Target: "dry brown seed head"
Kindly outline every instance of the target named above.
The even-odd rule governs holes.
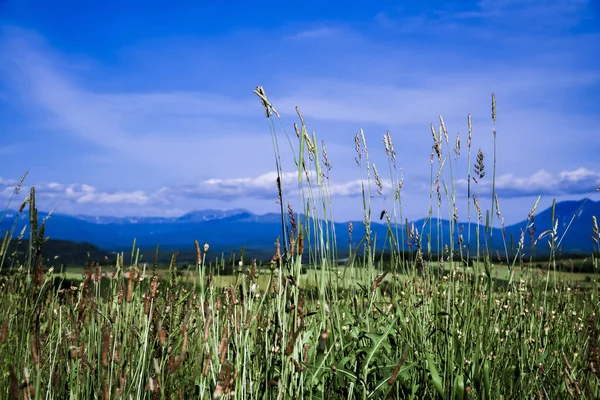
[[[401,368],[404,364],[408,355],[408,352],[409,348],[407,345],[404,349],[399,362],[394,369],[390,378],[388,381],[388,386],[393,386],[397,378],[399,372]]]
[[[212,351],[210,351],[207,357],[206,356],[203,372],[203,376],[206,377],[207,377],[210,370],[211,363]]]
[[[108,367],[109,361],[109,356],[108,358],[110,346],[110,332],[109,328],[106,324],[101,330],[102,339],[101,346],[102,351],[101,356],[101,361],[102,365],[104,368]]]
[[[200,246],[198,240],[196,240],[194,241],[196,253],[196,262],[199,267],[202,263],[202,256]]]
[[[209,336],[210,328],[212,321],[212,315],[210,312],[207,316],[205,323],[204,329],[204,333],[203,340],[205,343],[208,342]]]
[[[295,214],[291,205],[292,204],[288,202],[288,215],[290,222],[291,227],[293,232],[295,232],[297,228],[297,224],[295,216]]]
[[[222,337],[219,345],[218,352],[220,356],[220,361],[222,364],[225,360],[227,354],[228,334],[228,324],[226,323],[223,328]]]
[[[278,264],[281,259],[281,250],[279,240],[279,238],[277,238],[275,244],[276,250],[274,255],[271,260],[271,264],[274,265]]]
[[[388,273],[388,271],[385,271],[384,273],[377,276],[372,285],[372,292],[375,292],[380,284]]]
[[[36,335],[32,335],[31,340],[30,348],[33,359],[37,369],[38,367],[39,369],[40,360],[38,352],[39,344],[39,337],[36,333]]]
[[[12,399],[17,400],[19,399],[19,386],[18,379],[14,371],[14,369],[12,365],[8,365],[9,373],[9,385],[8,392]]]
[[[309,344],[305,344],[303,349],[304,349],[303,359],[303,363],[306,364],[308,362],[308,358],[310,347],[310,345]]]
[[[8,336],[9,316],[7,316],[9,315],[5,316],[4,320],[0,329],[0,344],[5,344],[7,340]]]

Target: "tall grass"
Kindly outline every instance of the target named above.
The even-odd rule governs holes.
[[[428,221],[422,227],[411,225],[403,218],[402,192],[404,180],[389,131],[382,138],[390,177],[386,180],[372,161],[364,131],[355,134],[356,164],[365,176],[362,186],[364,237],[354,237],[349,244],[337,243],[330,178],[331,165],[325,146],[309,129],[299,109],[293,133],[289,136],[263,89],[256,87],[272,134],[278,179],[274,184],[282,219],[282,235],[274,240],[274,253],[270,263],[268,284],[259,286],[257,261],[240,257],[234,284],[220,289],[206,257],[210,250],[210,234],[196,242],[196,283],[192,285],[176,273],[177,254],[173,255],[168,279],[158,279],[155,256],[152,271],[144,271],[134,242],[131,255],[119,254],[109,283],[103,282],[100,266],[91,263],[80,285],[69,285],[62,276],[45,269],[41,251],[44,239],[45,220],[38,226],[34,189],[22,207],[29,205],[30,229],[25,262],[6,252],[14,230],[5,233],[1,256],[2,272],[0,306],[0,397],[19,399],[47,398],[100,399],[226,398],[243,399],[335,398],[379,399],[400,398],[486,398],[600,398],[598,339],[598,283],[583,284],[557,280],[555,274],[537,272],[524,261],[525,230],[514,247],[504,240],[505,253],[500,262],[511,267],[508,281],[495,280],[492,273],[498,262],[492,251],[492,224],[495,215],[503,226],[498,199],[492,192],[490,210],[482,209],[477,187],[485,177],[484,150],[477,150],[475,166],[467,171],[468,186],[467,225],[459,222],[457,201],[461,197],[456,185],[461,145],[459,136],[451,144],[443,118],[437,128],[432,125],[431,190]],[[389,189],[393,202],[381,215],[388,229],[385,238],[373,235],[372,196],[382,196]],[[290,200],[284,176],[288,161],[297,165],[296,199]],[[560,233],[556,227],[533,240],[550,240],[553,261]],[[278,147],[284,138],[292,148],[295,160],[282,160]],[[339,268],[337,250],[348,245],[350,254],[347,266]],[[450,223],[450,237],[431,227],[445,217]],[[467,158],[471,165],[471,117],[468,121]],[[529,229],[533,231],[536,202],[529,217]],[[600,240],[595,219],[592,238]],[[471,238],[471,222],[477,227]],[[492,116],[496,119],[494,98]]]

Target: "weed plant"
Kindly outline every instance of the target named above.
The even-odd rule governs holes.
[[[404,181],[389,131],[382,138],[390,176],[386,181],[368,155],[370,150],[362,130],[355,137],[356,163],[365,175],[362,191],[365,235],[349,243],[350,258],[346,267],[338,267],[336,234],[333,228],[332,197],[329,176],[331,165],[325,145],[309,132],[300,111],[292,135],[274,122],[280,118],[260,86],[255,91],[264,108],[271,132],[278,176],[273,188],[280,203],[282,234],[275,242],[267,285],[259,286],[257,262],[240,257],[234,282],[224,289],[214,286],[214,269],[205,261],[210,249],[210,231],[195,243],[197,256],[195,285],[188,284],[177,273],[177,254],[173,255],[168,278],[158,279],[155,260],[152,270],[144,271],[134,242],[131,254],[118,254],[109,284],[101,285],[101,268],[91,263],[78,287],[63,284],[61,275],[45,267],[41,252],[47,220],[38,224],[34,188],[20,208],[19,215],[29,206],[29,241],[23,232],[5,231],[1,250],[0,313],[0,399],[296,399],[427,399],[519,399],[600,398],[598,337],[600,307],[597,282],[574,283],[555,279],[553,271],[536,272],[524,257],[526,236],[534,232],[537,201],[516,244],[490,234],[495,218],[503,226],[498,196],[492,192],[490,210],[484,210],[476,186],[487,177],[484,151],[478,149],[471,169],[471,119],[469,115],[467,143],[468,222],[459,223],[457,178],[461,139],[451,140],[441,115],[438,128],[431,124],[432,139],[429,225],[410,226],[403,216],[401,196]],[[298,198],[288,201],[279,146],[286,141],[296,154]],[[380,195],[390,185],[394,201],[388,212],[372,216],[371,197]],[[555,229],[530,237],[535,241],[547,240],[552,250],[549,261],[553,265],[558,244],[565,232]],[[7,251],[8,240],[16,235],[27,254],[24,264]],[[511,268],[507,281],[494,280],[491,275],[498,258]],[[371,225],[378,216],[387,223],[388,234],[383,238],[372,235]],[[450,222],[450,237],[431,229],[444,215]],[[492,243],[504,242],[505,254],[492,257]],[[591,240],[600,240],[595,218]],[[495,98],[492,98],[492,120],[496,123]],[[383,248],[387,256],[385,263],[376,251]],[[493,174],[495,178],[495,131],[494,127]],[[15,186],[15,195],[21,190],[23,179]],[[298,204],[303,213],[295,213],[293,204]]]

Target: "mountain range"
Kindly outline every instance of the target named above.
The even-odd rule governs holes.
[[[215,248],[226,249],[245,247],[258,250],[273,249],[275,239],[281,235],[281,220],[279,214],[273,213],[258,215],[243,209],[220,210],[208,209],[189,212],[179,217],[113,217],[78,215],[52,214],[46,223],[46,236],[56,239],[91,243],[105,250],[117,250],[130,249],[135,237],[138,247],[149,248],[160,244],[161,248],[193,248],[194,239],[201,243],[208,242]],[[578,200],[556,203],[555,217],[558,221],[558,239],[569,225],[568,231],[561,243],[563,253],[583,253],[588,254],[594,250],[594,242],[589,238],[592,234],[592,215],[600,216],[600,202]],[[428,234],[432,239],[432,250],[437,251],[436,245],[439,229],[445,245],[449,243],[450,222],[446,220],[422,219],[411,223],[419,230],[425,244]],[[11,230],[17,237],[30,221],[26,210],[20,214],[9,211],[0,222],[0,234]],[[549,208],[536,214],[534,239],[543,232],[552,229],[552,212]],[[348,247],[349,237],[348,222],[335,222],[335,228],[337,244],[342,251]],[[506,242],[510,246],[511,236],[516,245],[522,230],[527,231],[527,220],[505,227]],[[376,242],[380,248],[389,228],[378,220],[371,223],[371,231],[377,238]],[[493,251],[504,251],[503,233],[499,228],[499,222],[495,219],[493,232]],[[352,241],[357,244],[365,233],[363,221],[353,221]],[[548,249],[547,238],[543,238],[537,245],[536,252],[542,253]],[[471,221],[470,235],[471,247],[475,247],[475,222]],[[464,238],[469,237],[469,230],[466,223],[459,222],[459,227]],[[401,236],[405,233],[406,223],[391,228]],[[525,250],[530,248],[530,234],[525,234]],[[48,213],[38,212],[40,220],[47,217]],[[303,220],[303,215],[296,215],[299,221]],[[479,232],[485,231],[483,225]]]

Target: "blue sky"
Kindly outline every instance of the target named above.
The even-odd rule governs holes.
[[[473,115],[473,150],[484,149],[488,174],[479,188],[483,197],[489,192],[492,148],[490,93],[496,93],[498,143],[497,186],[504,216],[509,223],[525,218],[539,193],[544,207],[557,200],[582,198],[600,185],[600,50],[600,5],[596,1],[574,0],[540,1],[536,0],[424,1],[401,6],[375,2],[304,2],[288,7],[260,2],[208,1],[198,2],[97,2],[4,0],[0,5],[0,197],[9,198],[15,181],[28,169],[27,184],[37,186],[39,208],[96,215],[177,215],[199,208],[245,208],[258,213],[277,211],[274,177],[275,166],[268,123],[258,98],[251,92],[257,84],[263,86],[290,134],[298,105],[309,126],[325,143],[333,166],[331,177],[335,219],[361,218],[360,181],[366,176],[354,162],[354,134],[364,128],[372,159],[381,173],[388,170],[382,138],[388,128],[393,136],[398,166],[404,170],[403,204],[405,216],[418,219],[428,212],[431,140],[430,123],[438,124],[438,115],[443,114],[452,142],[457,132],[461,134],[463,151],[458,163],[462,177],[466,175],[467,113]],[[286,147],[284,170],[291,173],[296,168]],[[388,198],[373,200],[388,208],[393,187],[383,186]],[[466,200],[458,202],[460,219],[465,218]]]

